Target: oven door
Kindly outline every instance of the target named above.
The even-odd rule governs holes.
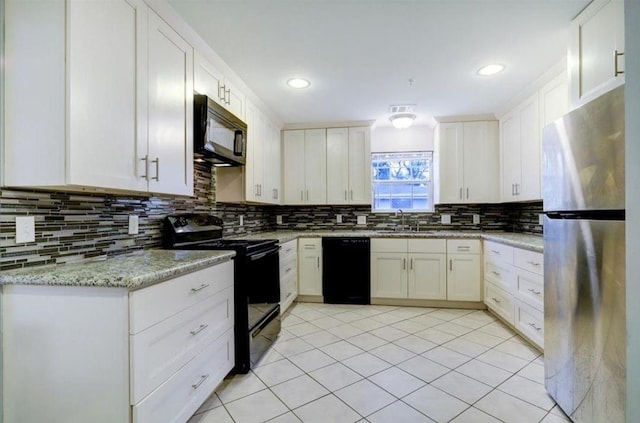
[[[249,350],[251,367],[253,368],[262,356],[276,339],[281,329],[280,307],[278,304],[267,317],[249,332]]]
[[[250,330],[260,322],[279,303],[280,297],[279,264],[279,245],[269,250],[247,256],[244,279],[249,311],[248,328]]]

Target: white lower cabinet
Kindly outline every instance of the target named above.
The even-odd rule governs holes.
[[[481,262],[481,245],[479,240],[466,239],[464,240],[447,240],[447,259],[448,263],[447,284],[447,299],[459,301],[482,301],[483,291],[482,293]]]
[[[485,256],[484,278],[485,284],[485,305],[542,350],[544,345],[544,299],[543,254],[512,247],[490,241],[485,241],[484,246]]]
[[[298,294],[297,259],[297,245],[298,241],[295,239],[282,244],[279,257],[280,261],[280,311],[282,315],[295,300]]]
[[[322,238],[300,238],[298,245],[298,280],[299,284],[298,291],[299,295],[322,297]]]
[[[234,365],[233,308],[233,262],[229,261],[132,292],[122,288],[110,288],[8,285],[3,287],[2,303],[4,360],[4,419],[8,422],[93,423],[134,422],[139,423],[184,422],[197,410]],[[24,392],[29,392],[30,401],[24,401]]]

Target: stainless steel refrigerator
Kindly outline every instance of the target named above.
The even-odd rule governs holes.
[[[569,113],[543,130],[543,187],[544,229],[545,383],[547,391],[574,422],[612,423],[625,422],[626,382],[625,249],[624,90],[622,86]]]

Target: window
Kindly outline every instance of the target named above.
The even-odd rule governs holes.
[[[388,212],[400,209],[406,212],[411,211],[433,211],[432,188],[432,172],[433,152],[428,150],[423,152],[379,153],[372,153],[372,187],[373,191],[372,202],[372,212]]]

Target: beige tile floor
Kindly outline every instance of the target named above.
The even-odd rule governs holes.
[[[531,422],[558,423],[569,421],[545,392],[543,384],[544,368],[541,354],[486,311],[408,307],[342,305],[295,303],[283,318],[283,329],[278,339],[256,368],[247,374],[228,377],[187,423],[320,422],[324,423],[361,422],[383,423],[428,422],[481,423],[488,422],[525,423]]]

